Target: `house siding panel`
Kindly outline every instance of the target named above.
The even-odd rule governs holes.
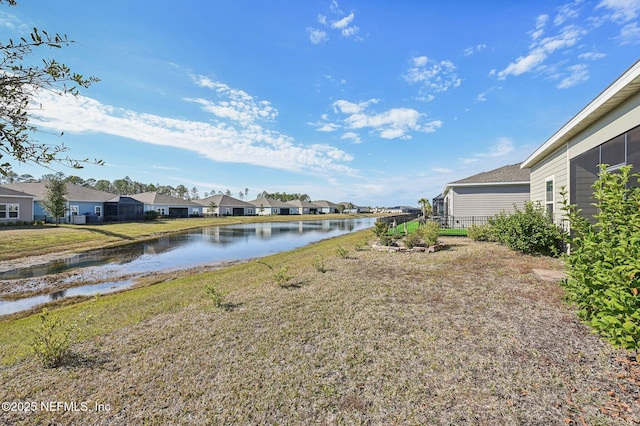
[[[568,143],[568,158],[570,159],[599,145],[631,129],[639,124],[640,108],[640,92],[632,96],[609,113],[597,121],[590,127],[573,138]]]
[[[0,203],[5,204],[18,204],[18,218],[9,218],[9,217],[0,219],[0,222],[5,223],[20,221],[34,221],[33,210],[33,199],[29,198],[20,197],[2,196],[0,199]]]
[[[554,184],[554,220],[559,221],[562,216],[561,208],[563,199],[560,193],[564,187],[569,191],[567,150],[566,147],[562,147],[536,165],[531,171],[531,192],[530,199],[535,203],[545,204],[546,182],[547,178],[553,178]]]
[[[512,212],[515,205],[521,208],[529,199],[529,185],[517,185],[519,186],[473,187],[458,187],[450,191],[453,202],[449,201],[449,205],[453,207],[450,211],[451,215],[460,217],[469,216],[492,216],[503,211]]]

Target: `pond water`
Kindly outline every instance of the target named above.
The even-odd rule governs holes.
[[[376,217],[351,219],[278,222],[207,227],[116,248],[88,252],[68,259],[30,268],[17,269],[0,273],[0,280],[50,279],[57,274],[67,273],[60,281],[67,284],[74,281],[91,283],[47,294],[10,301],[0,299],[0,315],[22,311],[44,303],[62,298],[83,295],[105,294],[132,286],[136,277],[152,272],[187,269],[199,266],[261,257],[301,247],[321,240],[372,227],[376,221]],[[75,272],[69,277],[68,271]]]

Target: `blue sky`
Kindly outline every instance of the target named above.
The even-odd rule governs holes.
[[[640,57],[640,0],[513,1],[367,1],[221,0],[184,2],[113,0],[107,2],[24,0],[16,7],[0,6],[0,41],[27,35],[32,27],[65,34],[77,42],[69,47],[36,52],[38,56],[55,57],[81,74],[98,76],[101,80],[75,98],[45,92],[38,94],[32,119],[44,132],[37,137],[46,144],[64,142],[73,158],[101,158],[105,166],[89,165],[78,171],[55,165],[53,170],[86,178],[114,180],[127,176],[139,182],[198,188],[200,193],[230,189],[234,195],[248,187],[251,200],[261,191],[306,193],[313,198],[371,206],[418,205],[417,200],[437,196],[447,182],[523,160],[610,84]],[[52,170],[32,165],[14,164],[14,172],[39,177]]]

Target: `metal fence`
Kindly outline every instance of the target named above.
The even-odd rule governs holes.
[[[492,216],[442,216],[431,218],[440,224],[440,235],[461,235],[466,236],[468,228],[473,225],[482,225],[487,224],[489,220]]]

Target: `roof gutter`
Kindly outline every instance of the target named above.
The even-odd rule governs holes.
[[[637,85],[640,89],[640,59],[635,64],[630,67],[625,73],[610,85],[568,122],[553,135],[521,164],[521,168],[530,168],[534,166],[550,153],[554,151],[567,142],[573,137],[611,110],[630,95],[623,90],[631,85]]]

